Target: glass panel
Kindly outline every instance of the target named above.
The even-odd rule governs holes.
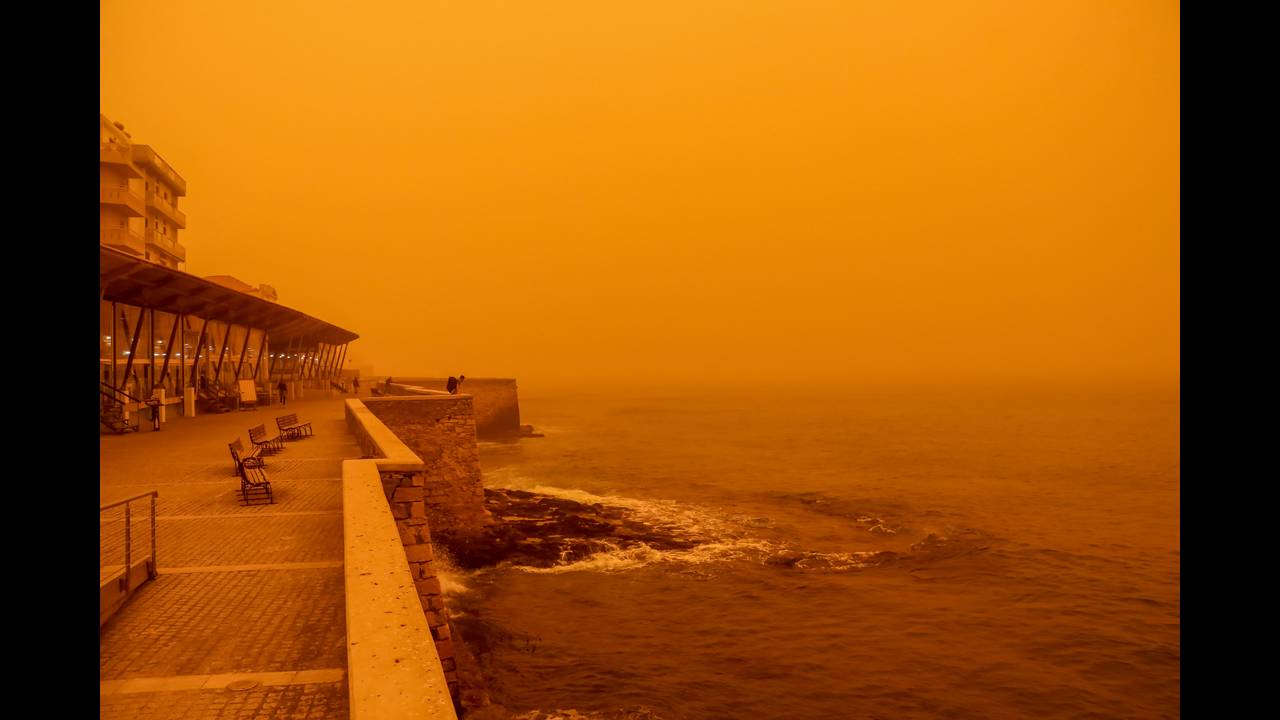
[[[112,347],[114,332],[113,333],[112,303],[107,301],[100,301],[100,329],[99,333],[100,347],[100,374],[101,382],[111,385],[112,360],[113,356]]]
[[[155,383],[157,388],[163,388],[167,399],[175,395],[177,366],[176,347],[179,341],[176,336],[173,341],[174,347],[170,348],[170,340],[177,317],[173,314],[155,310],[154,315],[155,336],[152,342]]]
[[[237,369],[245,350],[246,328],[240,325],[232,325],[225,355],[223,361],[220,382],[225,392],[237,392]]]
[[[200,340],[200,333],[204,322],[203,318],[187,315],[185,319],[184,340],[182,351],[182,375],[183,387],[192,387],[194,379],[192,373],[192,369],[194,365],[197,347]],[[200,358],[203,362],[203,352]]]
[[[273,388],[267,386],[271,384],[271,368],[273,360],[274,350],[271,345],[270,339],[269,335],[265,335],[261,352],[262,354],[256,378],[257,383],[263,386],[267,392],[271,392]]]
[[[141,308],[142,317],[141,332],[134,358],[134,368],[140,380],[138,398],[145,399],[151,396],[153,384],[155,379],[154,370],[156,366],[154,362],[154,339],[152,335],[152,327],[153,313],[149,308]]]
[[[136,356],[130,361],[134,345],[134,333],[138,328],[138,321],[141,315],[141,309],[130,305],[117,304],[116,332],[113,336],[113,344],[115,348],[115,356],[119,367],[117,371],[117,386],[136,399],[143,390],[139,372],[139,364]],[[136,346],[145,349],[144,337],[138,337]],[[138,333],[145,334],[146,329],[144,326]],[[137,354],[145,355],[144,350]]]
[[[239,377],[251,379],[255,377],[254,369],[258,362],[258,357],[259,350],[263,337],[263,332],[259,329],[251,329],[249,333],[247,350],[245,354],[245,359],[244,364]]]
[[[215,375],[223,348],[223,342],[226,332],[226,326],[224,322],[210,320],[207,325],[205,344],[202,350],[202,357],[200,371],[200,386],[203,391],[214,393],[218,391],[218,383]]]

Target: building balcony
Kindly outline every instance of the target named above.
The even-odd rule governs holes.
[[[101,244],[139,256],[145,256],[145,249],[146,243],[143,236],[126,228],[100,229]]]
[[[175,224],[179,228],[186,229],[186,221],[185,214],[180,210],[152,191],[147,196],[147,204],[155,209]]]
[[[143,217],[145,213],[145,204],[143,199],[125,187],[105,186],[100,186],[100,204],[112,205],[124,209],[128,215]]]
[[[100,162],[111,165],[116,169],[123,172],[128,178],[142,178],[142,173],[134,166],[130,147],[116,143],[100,143]]]
[[[175,240],[169,239],[152,231],[148,231],[146,238],[146,247],[151,250],[160,252],[180,262],[185,262],[186,258],[186,251],[185,246]]]
[[[151,171],[154,178],[170,187],[178,197],[186,196],[186,184],[183,178],[148,145],[133,145],[131,154],[134,163],[139,167]]]

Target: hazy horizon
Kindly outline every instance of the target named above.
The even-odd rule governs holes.
[[[188,272],[274,285],[282,303],[359,333],[348,364],[378,373],[517,377],[524,387],[633,381],[667,384],[979,382],[1177,384],[1180,372],[1180,9],[1176,2],[1001,2],[890,4],[816,0],[788,4],[592,2],[351,5],[331,2],[181,4],[123,0],[101,4],[101,112],[162,155],[186,180]]]

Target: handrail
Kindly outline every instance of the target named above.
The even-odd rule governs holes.
[[[135,397],[120,389],[116,388],[108,383],[100,382],[100,394],[110,397],[114,401],[124,403],[114,396],[116,395],[122,395],[135,402],[144,402],[140,399]],[[109,388],[111,392],[101,389],[102,387]]]
[[[128,497],[100,507],[100,512],[122,504],[148,496],[158,496],[158,490],[151,490]]]
[[[147,566],[148,579],[154,579],[157,575],[156,530],[156,505],[158,497],[158,490],[151,490],[100,506],[100,512],[122,505],[124,506],[124,584],[125,592],[130,593],[133,588],[131,581],[133,567],[132,558],[132,515],[129,503],[150,496],[150,561]]]

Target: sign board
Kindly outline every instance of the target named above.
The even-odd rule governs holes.
[[[239,386],[240,399],[242,403],[249,403],[256,404],[257,400],[255,379],[240,379]]]

